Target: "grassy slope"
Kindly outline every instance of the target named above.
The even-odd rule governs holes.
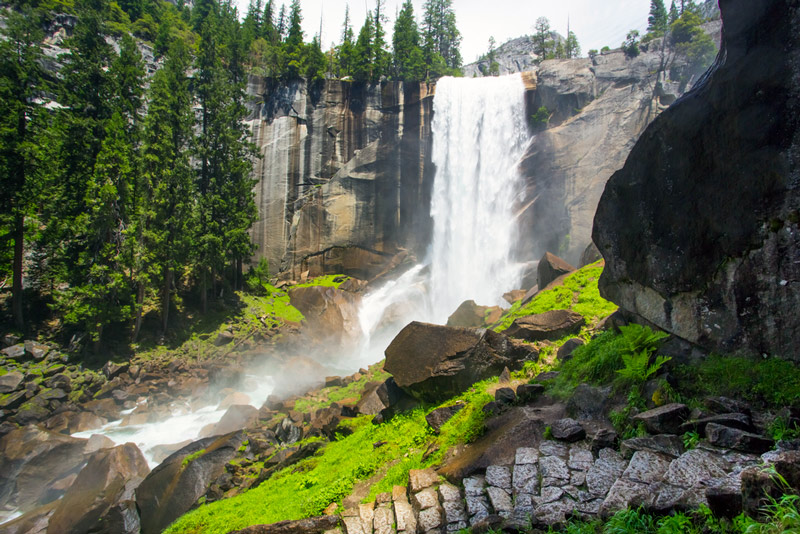
[[[444,402],[439,407],[463,402],[465,407],[443,426],[439,435],[432,434],[423,416],[437,406],[398,415],[385,425],[372,425],[367,417],[356,418],[351,424],[355,433],[330,443],[315,456],[280,472],[256,488],[233,498],[204,505],[180,518],[165,532],[172,534],[224,533],[248,525],[308,517],[321,513],[331,502],[339,502],[350,493],[356,482],[368,479],[381,466],[394,461],[380,482],[371,488],[370,499],[382,492],[391,491],[392,485],[407,485],[409,470],[438,465],[448,450],[458,444],[470,442],[482,434],[484,417],[482,407],[494,398],[485,389],[497,382],[496,378],[476,384],[461,396]],[[497,330],[502,330],[518,317],[548,310],[570,308],[585,316],[590,326],[616,310],[616,306],[598,296],[597,281],[602,271],[602,263],[596,263],[575,272],[565,280],[565,286],[542,292],[523,308],[517,306],[508,311]],[[297,402],[295,409],[306,411],[329,405],[333,401],[352,399],[361,391],[367,377],[342,388],[324,388],[313,399],[305,398]],[[548,367],[531,362],[517,377],[534,376]],[[385,442],[383,446],[375,447],[378,442]]]

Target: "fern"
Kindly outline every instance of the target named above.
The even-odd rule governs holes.
[[[629,353],[636,353],[640,351],[646,351],[649,355],[658,348],[660,341],[668,337],[667,333],[659,331],[654,331],[648,327],[633,323],[632,324],[620,326],[619,329],[627,345]]]

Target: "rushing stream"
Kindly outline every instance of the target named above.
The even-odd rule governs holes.
[[[443,78],[437,83],[433,124],[433,162],[436,167],[431,213],[434,221],[433,241],[425,262],[412,268],[396,279],[364,296],[359,319],[363,333],[361,348],[352,358],[352,371],[382,359],[384,349],[401,328],[413,320],[444,323],[461,302],[470,298],[483,305],[502,304],[502,293],[518,287],[521,269],[509,260],[516,238],[513,211],[519,188],[518,163],[529,137],[525,119],[524,87],[520,74],[496,78],[466,79]],[[121,421],[114,421],[101,428],[76,434],[79,438],[101,433],[117,443],[134,442],[141,448],[151,466],[157,464],[153,452],[155,446],[197,439],[203,426],[219,421],[226,410],[209,406],[191,411],[180,411],[166,421],[138,425],[120,426]],[[259,408],[272,390],[272,377],[259,377],[257,390],[247,391],[253,405]]]

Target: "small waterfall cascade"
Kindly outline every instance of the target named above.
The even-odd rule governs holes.
[[[433,190],[431,212],[434,222],[433,238],[429,258],[431,270],[430,295],[433,322],[443,323],[464,300],[471,299],[482,305],[500,304],[503,293],[516,288],[520,280],[520,267],[512,263],[511,255],[517,236],[513,210],[520,188],[519,161],[529,140],[525,114],[525,88],[520,74],[472,79],[444,78],[438,81],[434,100],[432,160],[436,168]]]

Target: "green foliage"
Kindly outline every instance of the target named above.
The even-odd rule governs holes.
[[[674,374],[679,381],[680,389],[693,398],[708,395],[723,395],[776,408],[800,404],[800,368],[790,362],[776,358],[753,358],[730,356],[711,355],[697,365],[683,365],[675,367]]]
[[[650,355],[645,351],[632,354],[622,354],[623,367],[617,371],[624,383],[634,386],[639,386],[643,384],[652,376],[656,374],[667,361],[672,358],[658,355],[653,363],[650,363]]]
[[[546,129],[550,118],[550,113],[546,106],[541,106],[531,117],[531,124],[534,131]]]
[[[630,30],[626,36],[626,40],[622,44],[622,49],[625,54],[628,58],[634,58],[640,54],[639,43],[639,34],[638,30]]]
[[[426,68],[422,49],[420,45],[420,39],[419,30],[414,15],[412,0],[405,0],[395,22],[393,40],[395,78],[404,81],[424,81]]]
[[[204,448],[186,456],[183,460],[181,465],[183,469],[188,466],[191,462],[198,458],[202,456],[207,452]]]
[[[651,0],[647,30],[655,35],[663,35],[666,31],[668,27],[668,14],[663,0]]]
[[[698,433],[694,431],[690,431],[683,434],[682,439],[685,449],[688,450],[694,449],[697,445],[699,443],[700,437]]]
[[[640,351],[646,351],[649,355],[657,349],[661,341],[669,336],[667,333],[660,331],[654,331],[648,327],[633,323],[632,324],[620,326],[619,330],[625,342],[629,354],[633,354]]]
[[[423,44],[423,52],[428,71],[428,79],[436,79],[445,75],[455,75],[460,74],[462,59],[460,51],[461,35],[456,25],[455,11],[452,6],[452,0],[426,0],[424,4],[424,11],[422,20]]]
[[[786,417],[778,416],[770,423],[767,429],[767,434],[775,441],[795,439],[800,438],[800,426],[796,422],[791,424]]]
[[[621,511],[614,514],[603,527],[603,534],[630,534],[634,533],[641,534],[655,534],[657,524],[654,517],[648,514],[641,508],[638,509]]]
[[[672,23],[670,27],[671,35],[670,39],[678,54],[683,55],[688,63],[687,67],[676,73],[679,80],[686,82],[690,77],[698,75],[705,71],[711,63],[716,53],[716,47],[712,39],[701,27],[702,21],[701,17],[693,11],[686,9],[679,18]]]
[[[584,267],[566,277],[563,286],[557,286],[551,289],[539,292],[530,302],[523,306],[517,301],[504,315],[494,329],[499,332],[506,330],[516,318],[558,309],[570,309],[584,316],[590,322],[603,318],[614,312],[617,308],[614,304],[600,297],[597,282],[603,268],[598,262]]]

